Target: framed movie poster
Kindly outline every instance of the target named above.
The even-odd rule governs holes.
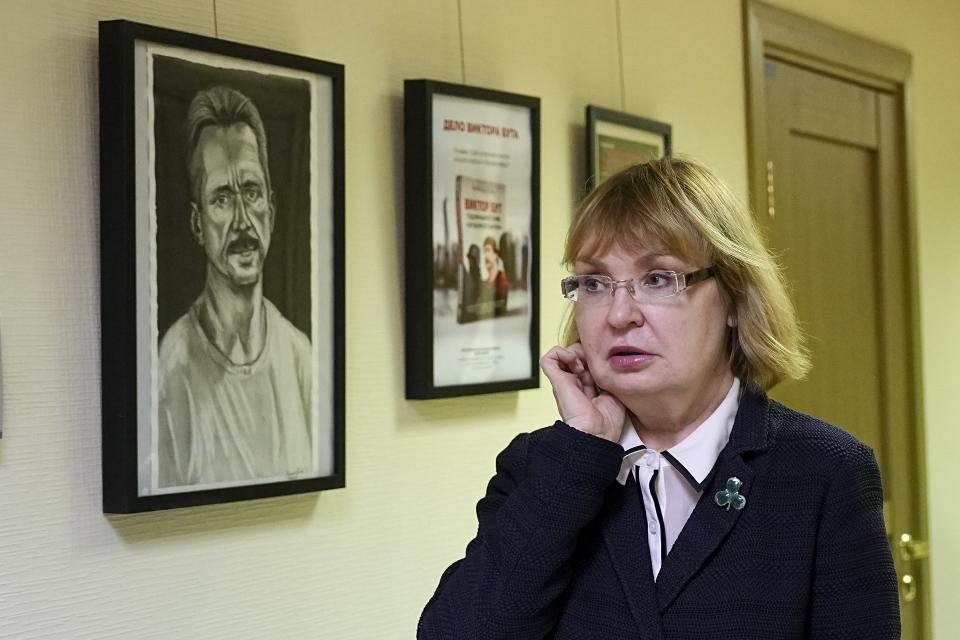
[[[586,110],[587,126],[587,164],[588,188],[591,189],[622,169],[653,159],[671,154],[671,125],[626,113],[589,105]]]
[[[103,496],[105,513],[126,513],[307,492],[344,486],[343,221],[343,66],[336,64],[123,21],[100,23],[102,392],[103,414]]]
[[[406,398],[417,399],[460,396],[538,387],[539,313],[539,98],[428,80],[405,81],[405,207]]]

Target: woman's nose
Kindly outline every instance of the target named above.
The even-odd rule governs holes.
[[[615,287],[607,316],[608,322],[612,327],[622,328],[632,324],[640,326],[646,321],[640,304],[633,298],[630,285]]]

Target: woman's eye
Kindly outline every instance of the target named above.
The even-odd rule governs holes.
[[[220,192],[215,195],[213,202],[216,206],[225,207],[229,205],[231,201],[231,195],[225,192]]]
[[[602,279],[595,277],[586,277],[582,279],[583,289],[588,293],[600,293],[606,290],[606,285]]]
[[[654,288],[667,288],[672,286],[673,281],[672,274],[655,271],[647,274],[642,280],[643,286]]]
[[[249,203],[257,202],[260,198],[262,193],[259,187],[251,186],[244,188],[243,193],[244,199]]]

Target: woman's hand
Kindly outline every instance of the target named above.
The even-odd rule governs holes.
[[[586,358],[581,343],[576,343],[566,348],[555,346],[540,359],[540,365],[551,384],[561,417],[566,424],[579,430],[615,442],[619,441],[625,417],[625,406],[616,398],[598,389],[586,365]]]

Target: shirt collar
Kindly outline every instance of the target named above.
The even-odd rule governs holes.
[[[738,409],[741,384],[739,379],[735,378],[725,397],[715,411],[688,436],[668,450],[660,454],[686,478],[697,491],[702,491],[702,484],[713,467],[720,453],[728,442]],[[638,459],[651,452],[643,444],[628,415],[625,419],[619,442],[624,450],[624,454],[620,472],[617,481],[624,485]]]

